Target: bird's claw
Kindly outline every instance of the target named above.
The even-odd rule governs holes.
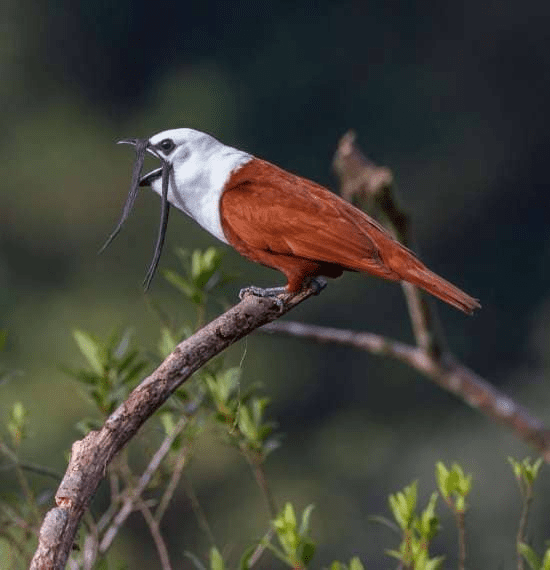
[[[281,311],[284,307],[284,302],[277,296],[286,292],[286,287],[280,287],[262,288],[254,286],[248,286],[248,287],[241,289],[239,293],[239,297],[242,301],[246,295],[252,295],[263,298],[271,298],[276,304]]]
[[[241,289],[239,293],[239,298],[242,300],[244,296],[248,295],[252,295],[265,298],[268,297],[276,297],[276,296],[286,292],[286,287],[280,287],[262,288],[254,286],[248,286],[248,287]]]
[[[284,293],[288,293],[286,287],[278,287],[262,288],[255,286],[248,286],[248,287],[241,289],[239,293],[239,299],[243,300],[247,295],[251,295],[263,298],[269,298],[273,300],[281,311],[284,309],[284,301],[278,296]],[[319,295],[323,289],[327,286],[327,281],[321,277],[317,277],[310,280],[312,281],[307,285],[312,288],[314,295]]]

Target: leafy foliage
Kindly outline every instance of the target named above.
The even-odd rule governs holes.
[[[132,334],[129,329],[120,334],[113,333],[105,342],[95,338],[90,334],[80,330],[73,331],[73,337],[88,365],[87,369],[74,370],[65,367],[64,371],[79,382],[86,395],[103,417],[110,415],[126,398],[149,364],[147,360],[140,355],[140,351],[132,347],[131,340]],[[90,429],[99,427],[100,422],[92,419],[87,419],[80,422],[79,428],[85,434]]]
[[[314,507],[310,505],[303,510],[299,525],[294,508],[291,503],[286,503],[284,507],[280,513],[272,522],[279,543],[279,547],[269,544],[270,550],[281,560],[285,562],[292,568],[306,568],[313,557],[315,550],[315,545],[310,536],[310,521],[311,513]]]
[[[358,557],[353,557],[350,561],[349,565],[336,561],[333,562],[328,570],[363,570],[365,568]]]
[[[198,306],[205,305],[209,297],[215,290],[229,281],[231,277],[223,274],[220,270],[223,257],[221,251],[211,246],[204,251],[196,250],[192,252],[180,248],[175,250],[184,270],[183,275],[172,270],[165,270],[163,274],[167,281],[177,289],[194,304]]]
[[[466,508],[466,498],[470,492],[472,479],[471,475],[466,476],[463,471],[460,465],[454,463],[449,471],[441,461],[436,464],[436,479],[439,491],[445,500],[455,512],[465,512]]]
[[[527,562],[532,570],[550,570],[550,548],[547,549],[544,554],[542,560],[538,557],[534,550],[531,547],[524,543],[520,543],[518,547],[520,555],[524,557]]]
[[[546,548],[541,560],[538,556],[533,548],[524,541],[529,512],[533,498],[533,486],[539,475],[543,462],[541,457],[533,463],[529,457],[519,461],[509,456],[508,461],[512,468],[519,488],[522,500],[522,510],[516,543],[517,552],[520,558],[519,567],[522,567],[521,559],[523,559],[528,563],[531,570],[550,570],[550,548]]]
[[[235,367],[214,373],[207,371],[202,376],[213,406],[215,410],[214,418],[218,425],[223,431],[227,441],[244,451],[255,453],[263,459],[279,445],[279,437],[273,432],[276,423],[263,419],[270,399],[256,395],[258,386],[252,386],[247,390],[241,393],[240,384],[240,369]]]
[[[96,522],[90,518],[86,530],[81,530],[80,549],[72,553],[73,568],[84,568],[85,550],[91,542],[96,569],[123,568],[112,564],[107,555],[114,537],[130,512],[141,511],[157,543],[164,544],[159,527],[180,479],[192,456],[194,445],[208,425],[214,425],[224,441],[236,449],[249,463],[272,514],[263,538],[252,543],[241,555],[238,567],[242,570],[252,568],[262,556],[270,554],[287,567],[297,570],[309,568],[317,551],[311,532],[313,505],[308,506],[299,514],[293,503],[287,502],[281,510],[276,509],[264,468],[268,455],[281,444],[275,422],[268,418],[269,399],[260,393],[258,384],[243,388],[241,384],[241,367],[228,367],[218,358],[195,374],[194,378],[176,392],[150,422],[161,441],[143,473],[137,473],[129,464],[126,449],[109,467],[106,475],[110,482],[111,502]],[[443,568],[444,556],[432,556],[430,548],[440,529],[440,518],[436,511],[440,495],[453,512],[461,540],[464,536],[464,519],[473,479],[456,462],[449,468],[439,461],[435,469],[438,492],[433,492],[423,510],[418,506],[418,483],[414,482],[389,496],[388,504],[395,523],[382,520],[399,532],[398,546],[386,552],[399,561],[401,569],[436,570]],[[152,364],[144,351],[134,346],[130,329],[101,340],[86,331],[75,330],[73,336],[84,362],[82,369],[64,369],[73,378],[95,410],[97,417],[81,420],[77,426],[83,433],[98,427],[122,402]],[[44,468],[24,463],[19,456],[22,442],[29,437],[27,410],[21,402],[14,402],[4,425],[7,437],[0,437],[0,453],[16,473],[20,489],[18,496],[0,499],[0,561],[4,550],[14,556],[13,568],[27,567],[45,509],[44,499],[36,495],[26,476],[28,470],[50,477],[57,476]],[[166,279],[196,308],[196,324],[184,323],[175,328],[163,322],[157,344],[158,358],[164,358],[203,321],[208,302],[222,302],[217,296],[218,287],[230,279],[221,269],[222,255],[212,247],[204,251],[178,251],[184,273],[165,272]],[[540,556],[524,540],[527,515],[533,496],[533,487],[542,466],[542,459],[532,462],[529,458],[519,461],[509,458],[524,503],[517,543],[518,555],[534,570],[550,570],[550,548]],[[228,570],[232,567],[222,551],[213,545],[202,561],[196,554],[186,553],[198,570]],[[352,557],[349,562],[333,561],[327,568],[331,570],[367,570],[359,557]],[[5,342],[7,333],[0,330],[0,349]],[[209,528],[203,519],[200,526]]]
[[[10,411],[8,421],[6,426],[11,438],[12,445],[17,449],[23,440],[27,437],[28,433],[27,429],[28,425],[28,413],[21,402],[15,402]]]
[[[529,487],[531,489],[539,474],[540,469],[543,464],[543,460],[541,457],[533,463],[531,458],[527,457],[521,461],[518,461],[511,457],[508,457],[508,461],[512,467],[515,476],[521,491],[523,495]]]
[[[405,568],[414,568],[420,570],[436,570],[442,567],[444,557],[440,556],[431,558],[429,554],[429,546],[439,529],[439,520],[435,514],[435,510],[438,494],[433,492],[426,507],[421,513],[417,515],[417,481],[402,490],[389,496],[389,504],[392,514],[402,533],[402,539],[397,550],[388,550],[387,553],[401,561]]]

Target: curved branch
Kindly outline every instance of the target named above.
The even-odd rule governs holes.
[[[414,241],[409,215],[398,205],[393,186],[393,176],[389,168],[376,166],[364,155],[355,143],[356,136],[353,131],[349,131],[340,139],[333,162],[333,166],[341,181],[340,193],[346,199],[364,208],[370,204],[376,206],[386,222],[385,226],[398,241],[407,247],[413,249]],[[401,283],[404,292],[417,345],[434,354],[440,354],[444,349],[444,341],[442,333],[433,326],[434,317],[424,294],[415,286],[406,282]]]
[[[30,566],[31,570],[55,570],[64,568],[71,550],[80,521],[109,464],[151,415],[166,401],[175,390],[203,365],[226,348],[261,326],[278,318],[318,291],[310,287],[295,295],[285,293],[276,298],[262,298],[246,295],[242,301],[198,331],[191,337],[180,343],[158,368],[135,388],[124,403],[106,420],[101,430],[90,432],[84,439],[73,444],[71,458],[64,477],[56,493],[57,506],[47,513],[40,530],[38,546]]]
[[[511,428],[520,439],[531,445],[541,453],[546,461],[550,463],[550,432],[541,421],[531,415],[529,411],[516,403],[474,372],[459,362],[445,347],[440,327],[435,313],[427,302],[422,292],[408,283],[403,283],[404,290],[417,346],[412,346],[371,333],[345,330],[288,322],[273,323],[262,328],[266,331],[351,346],[382,356],[386,356],[402,361],[423,374],[444,389],[454,394],[467,404],[478,409],[490,418]],[[355,144],[355,135],[351,130],[341,138],[332,164],[341,180],[341,195],[349,201],[359,202],[362,207],[373,202],[384,216],[388,230],[403,244],[410,247],[412,238],[409,216],[398,206],[392,189],[393,177],[389,169],[374,165]]]
[[[263,327],[262,331],[309,339],[324,343],[328,342],[356,348],[380,356],[389,357],[402,362],[426,376],[442,388],[454,394],[470,406],[479,410],[491,419],[512,429],[520,438],[540,452],[546,461],[550,463],[550,432],[541,421],[531,415],[529,411],[516,403],[474,372],[461,364],[449,353],[435,357],[424,349],[410,345],[368,332],[362,332],[311,325],[297,322],[287,321],[271,323]]]
[[[105,553],[110,547],[117,533],[122,525],[133,510],[136,499],[140,497],[163,460],[170,450],[171,446],[176,438],[181,432],[187,421],[187,417],[182,417],[170,433],[165,438],[136,484],[124,501],[122,506],[114,518],[113,522],[103,535],[101,542],[98,548],[100,553]]]

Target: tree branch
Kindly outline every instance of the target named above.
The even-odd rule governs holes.
[[[374,203],[386,221],[385,226],[398,241],[410,249],[414,246],[410,218],[398,205],[393,188],[393,176],[389,168],[377,166],[366,157],[355,144],[356,133],[349,131],[340,140],[333,162],[333,166],[341,181],[341,195],[350,202],[356,203],[364,209]],[[441,331],[436,331],[433,325],[433,315],[424,295],[419,289],[407,282],[401,282],[404,292],[417,345],[434,354],[440,354],[445,346]]]
[[[518,437],[538,450],[546,461],[550,463],[550,431],[528,411],[457,360],[445,346],[439,326],[435,326],[436,317],[421,291],[408,283],[403,285],[417,346],[412,346],[368,332],[357,332],[293,322],[278,322],[263,326],[263,331],[351,346],[381,356],[385,356],[401,361],[423,374],[444,389],[452,393],[469,405],[479,410],[491,419],[512,429]],[[398,207],[392,190],[393,176],[389,169],[377,166],[365,157],[355,144],[355,134],[349,131],[340,140],[333,164],[341,180],[341,193],[343,197],[364,207],[367,202],[374,202],[385,218],[387,228],[403,245],[410,246],[412,241],[409,217]]]
[[[111,525],[106,531],[99,546],[99,552],[103,554],[109,549],[113,541],[121,526],[134,509],[134,504],[138,500],[145,489],[166,455],[170,451],[170,447],[185,425],[187,421],[187,417],[182,417],[173,429],[171,433],[167,434],[134,488],[128,490],[128,494]]]
[[[446,353],[436,358],[422,348],[413,346],[368,332],[362,332],[311,325],[290,321],[281,321],[263,326],[262,331],[309,339],[324,343],[332,343],[356,348],[377,355],[401,361],[430,379],[442,388],[452,393],[470,406],[479,410],[491,419],[512,429],[518,437],[535,448],[543,455],[546,461],[550,463],[550,430],[546,429],[541,421],[531,415],[529,411],[517,404],[511,399],[474,372],[461,364],[450,354]]]
[[[138,498],[138,506],[149,528],[151,534],[155,543],[160,560],[162,570],[172,570],[172,569],[167,548],[159,529],[159,525],[153,516],[150,510],[141,497]]]
[[[73,444],[71,458],[65,475],[56,493],[57,506],[47,513],[41,527],[38,546],[30,566],[31,570],[62,570],[65,566],[81,519],[106,471],[107,466],[135,434],[143,424],[170,396],[178,387],[203,365],[226,348],[261,326],[278,318],[315,293],[315,289],[310,287],[295,295],[283,294],[278,297],[279,303],[274,298],[260,298],[248,295],[239,303],[198,331],[191,337],[180,343],[158,368],[135,388],[124,403],[106,420],[101,430],[90,432],[84,439]]]

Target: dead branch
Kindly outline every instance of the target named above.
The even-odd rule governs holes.
[[[144,423],[170,396],[175,390],[203,365],[226,348],[261,326],[278,318],[315,293],[316,288],[306,288],[296,295],[283,294],[278,297],[280,304],[274,298],[260,298],[248,295],[239,303],[198,331],[191,337],[180,343],[158,368],[135,388],[124,403],[106,420],[101,430],[90,432],[84,439],[73,444],[71,458],[64,477],[57,491],[55,499],[58,505],[46,514],[40,530],[38,546],[30,566],[31,570],[60,570],[64,568],[72,548],[81,519],[106,471],[108,465],[137,432]]]
[[[398,241],[410,249],[414,247],[410,218],[398,205],[393,188],[393,176],[389,168],[376,166],[365,156],[355,144],[355,132],[349,131],[340,140],[333,162],[333,166],[341,181],[341,193],[344,198],[364,208],[374,204],[382,215],[386,222],[385,226]],[[404,291],[413,330],[417,344],[429,352],[441,353],[444,342],[440,331],[434,330],[432,313],[423,293],[419,289],[407,282],[400,283]]]
[[[134,488],[130,490],[129,494],[124,501],[122,506],[114,518],[109,528],[105,532],[98,548],[100,553],[105,553],[110,547],[121,526],[134,509],[134,504],[144,491],[156,471],[164,458],[168,453],[172,444],[187,422],[187,418],[182,417],[177,423],[171,433],[167,435],[155,454]]]
[[[68,468],[56,494],[57,506],[47,513],[40,530],[38,546],[30,566],[31,570],[60,570],[65,567],[81,520],[109,464],[137,432],[142,425],[170,396],[184,382],[203,365],[226,348],[258,328],[269,323],[263,330],[352,346],[383,356],[391,357],[406,363],[487,416],[508,426],[522,439],[535,447],[550,463],[550,432],[528,412],[456,360],[445,348],[441,336],[436,334],[433,315],[421,292],[409,284],[403,284],[417,346],[411,346],[376,335],[289,322],[272,322],[315,293],[311,287],[296,295],[281,294],[282,309],[274,299],[247,296],[238,304],[178,345],[172,354],[130,394],[126,401],[107,419],[101,430],[91,432],[82,440],[74,443]],[[350,132],[341,140],[334,162],[335,167],[342,179],[342,194],[348,199],[373,199],[387,218],[390,232],[405,245],[411,244],[410,222],[406,214],[397,207],[392,190],[392,173],[387,169],[377,167],[365,158],[354,143],[354,135]],[[158,524],[150,512],[145,510],[142,503],[141,508],[155,529]],[[164,567],[169,568],[169,562],[163,561]],[[159,541],[156,547],[164,548]]]
[[[379,356],[392,358],[406,364],[419,372],[447,391],[452,393],[470,406],[485,414],[491,419],[508,427],[521,439],[532,446],[543,455],[546,461],[550,462],[550,431],[546,429],[541,421],[534,417],[526,410],[474,372],[458,362],[447,352],[436,358],[422,348],[413,346],[368,332],[361,332],[325,327],[290,321],[281,321],[263,326],[262,331],[309,339],[324,343],[332,343],[356,348]]]
[[[521,439],[532,446],[543,455],[545,461],[550,462],[550,432],[541,421],[531,415],[529,411],[516,403],[474,372],[463,365],[452,355],[444,343],[440,329],[434,325],[435,317],[422,292],[411,284],[403,284],[417,346],[412,346],[368,332],[357,332],[292,322],[276,322],[263,327],[263,331],[351,346],[381,356],[390,357],[405,363],[419,372],[472,407],[477,409],[493,420],[507,426]],[[393,177],[389,169],[377,166],[365,157],[355,144],[355,134],[349,131],[341,138],[333,163],[335,169],[341,180],[341,195],[348,200],[357,202],[364,207],[368,203],[375,203],[385,219],[387,228],[403,245],[410,246],[412,241],[409,217],[398,206],[392,189]]]

